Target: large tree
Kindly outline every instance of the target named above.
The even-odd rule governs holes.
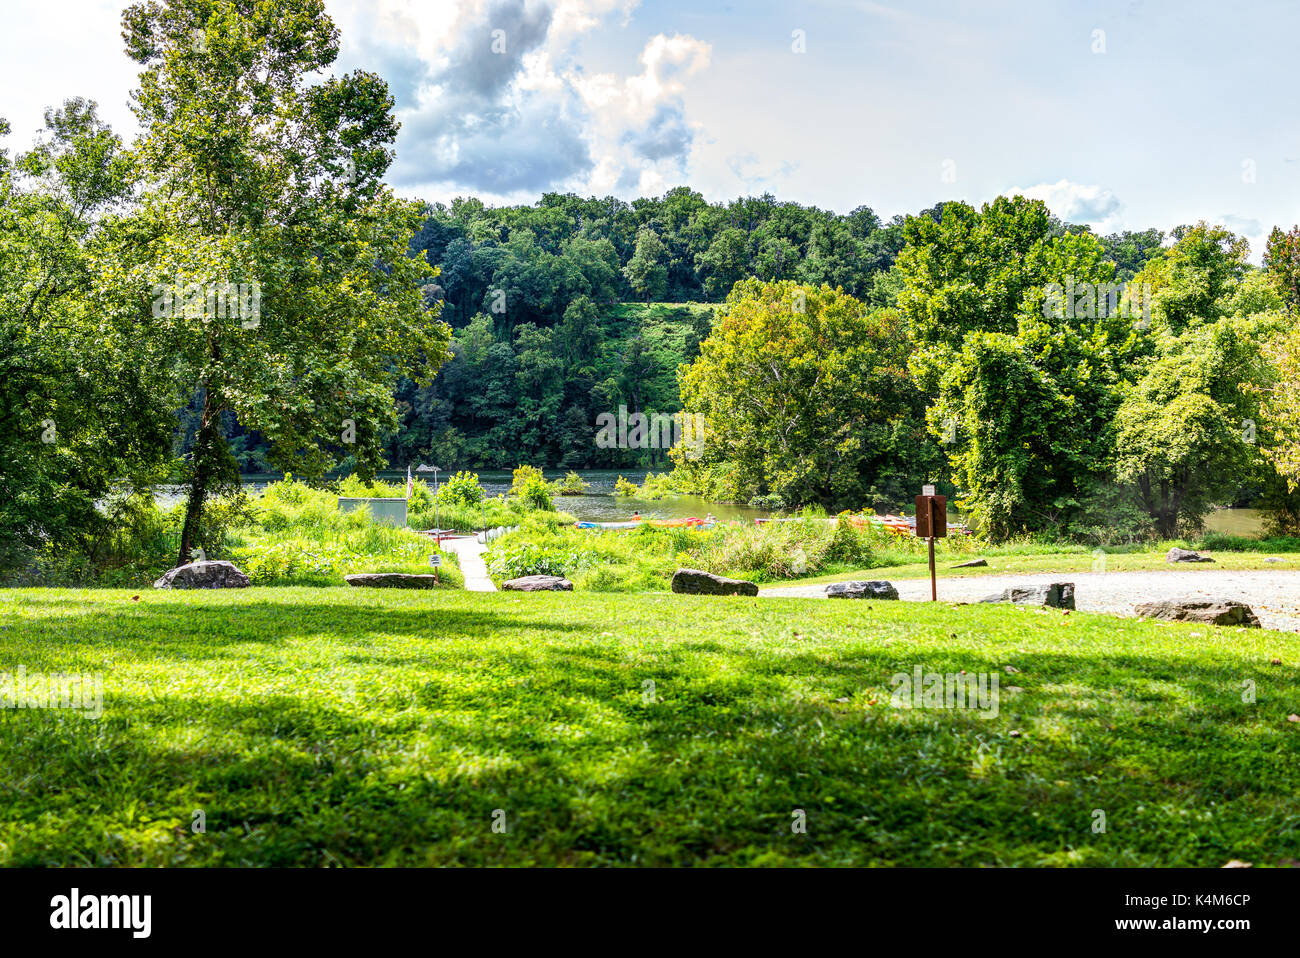
[[[1282,295],[1287,308],[1294,312],[1300,305],[1300,226],[1294,226],[1290,231],[1284,232],[1278,227],[1274,228],[1267,242],[1263,258],[1263,265],[1268,276]]]
[[[1087,233],[1055,230],[1045,205],[1019,197],[1002,197],[978,210],[961,203],[946,203],[940,215],[909,218],[904,229],[908,244],[897,260],[903,286],[897,298],[917,345],[908,364],[934,402],[929,419],[933,434],[941,439],[963,501],[991,537],[1000,538],[1021,532],[1062,529],[1078,513],[1090,489],[1107,475],[1109,421],[1119,401],[1117,386],[1136,346],[1135,318],[1112,312],[1098,288],[1111,281],[1114,268],[1096,238]]]
[[[1264,330],[1277,327],[1270,317],[1255,319],[1226,319],[1197,328],[1181,337],[1161,339],[1160,354],[1148,366],[1144,375],[1128,389],[1115,417],[1115,477],[1136,487],[1136,495],[1162,537],[1173,537],[1181,529],[1194,533],[1213,504],[1227,500],[1243,482],[1247,481],[1258,458],[1258,399],[1249,386],[1262,378],[1258,345]]]
[[[638,230],[635,252],[624,268],[623,273],[635,294],[646,301],[662,298],[667,288],[667,268],[665,264],[668,252],[657,232],[648,226]]]
[[[392,392],[397,373],[426,381],[446,358],[450,333],[420,291],[434,274],[425,261],[407,256],[410,237],[420,228],[420,206],[396,199],[382,183],[397,130],[387,85],[370,72],[328,76],[340,41],[322,0],[154,0],[129,6],[122,17],[127,53],[143,67],[133,106],[143,130],[137,152],[144,180],[148,243],[132,267],[149,291],[157,336],[169,342],[184,389],[201,397],[197,437],[185,463],[187,503],[179,560],[188,562],[209,496],[237,479],[222,421],[227,410],[270,442],[272,463],[311,480],[347,456],[363,476],[380,466],[385,433],[397,428]],[[222,301],[231,284],[240,291],[236,310]]]
[[[923,401],[905,372],[907,345],[897,313],[872,311],[840,290],[784,282],[769,283],[747,280],[736,285],[726,301],[726,315],[701,346],[700,356],[681,372],[682,408],[705,417],[704,448],[700,460],[688,459],[683,448],[673,450],[684,481],[705,490],[716,475],[726,475],[729,495],[777,494],[791,504],[817,503],[834,508],[894,501],[906,487],[925,477],[927,443],[923,426]]]
[[[0,568],[25,565],[39,549],[69,573],[82,560],[94,559],[112,528],[113,517],[163,478],[174,424],[162,358],[153,339],[140,333],[135,303],[123,295],[115,248],[133,238],[135,230],[125,211],[131,190],[131,163],[120,139],[98,119],[94,102],[75,99],[46,114],[46,129],[34,148],[11,161],[0,149]],[[9,130],[0,120],[0,137]]]

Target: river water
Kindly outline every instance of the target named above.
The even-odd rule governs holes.
[[[556,507],[584,521],[618,521],[630,518],[634,510],[650,518],[703,518],[710,513],[722,520],[761,518],[770,515],[769,511],[742,505],[712,503],[695,496],[681,496],[658,500],[614,496],[613,489],[619,475],[638,485],[644,483],[645,471],[587,470],[579,473],[589,485],[588,493],[580,496],[555,496]],[[1215,510],[1207,517],[1206,531],[1245,536],[1260,536],[1263,531],[1262,510],[1236,508]],[[509,489],[512,479],[510,471],[479,471],[480,482],[490,496],[502,495]],[[244,486],[251,493],[263,490],[268,483],[280,479],[279,475],[245,475]],[[180,498],[177,487],[161,487],[155,496],[160,505],[169,506]],[[378,475],[387,482],[404,482],[405,471],[386,471]],[[543,470],[547,480],[562,479],[566,474],[566,470]],[[960,521],[956,513],[950,513],[949,522]],[[427,481],[431,481],[429,475],[421,475]]]
[[[699,497],[680,496],[659,500],[648,500],[631,497],[615,497],[613,490],[619,475],[638,485],[644,484],[646,471],[588,470],[579,473],[590,488],[583,496],[555,496],[555,507],[584,521],[618,521],[630,518],[635,511],[648,518],[703,518],[710,513],[721,520],[758,518],[770,515],[769,511],[746,506],[712,503]],[[489,496],[501,495],[508,491],[512,482],[510,471],[480,471],[479,480]],[[272,474],[250,474],[243,477],[244,488],[252,495],[282,477]],[[155,497],[161,506],[170,507],[182,497],[179,487],[168,486],[158,488]],[[405,482],[405,471],[383,471],[378,477],[387,482]],[[543,470],[547,480],[562,479],[566,474],[566,470]],[[432,484],[431,476],[423,474],[419,477]]]

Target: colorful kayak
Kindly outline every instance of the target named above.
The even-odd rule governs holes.
[[[574,528],[603,530],[614,529],[636,529],[644,524],[656,527],[685,527],[703,529],[712,528],[713,523],[693,517],[681,519],[661,520],[654,520],[641,517],[633,520],[618,522],[602,522],[580,521],[574,524]]]

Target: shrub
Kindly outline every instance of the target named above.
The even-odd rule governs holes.
[[[504,580],[531,575],[544,575],[565,576],[591,562],[593,558],[590,554],[577,549],[565,549],[549,548],[535,543],[514,539],[497,543],[484,556],[489,573],[494,579]]]
[[[590,485],[585,482],[577,472],[571,471],[566,474],[563,480],[556,483],[556,491],[563,496],[583,495],[588,489]]]
[[[219,554],[225,547],[227,540],[233,529],[251,522],[256,517],[251,501],[241,488],[235,495],[211,499],[205,505],[197,539],[197,545],[210,555]]]
[[[634,497],[640,494],[639,488],[633,483],[619,475],[615,483],[614,492],[616,496],[629,496]]]
[[[530,465],[519,465],[512,472],[512,484],[507,494],[513,496],[519,496],[526,483],[537,481],[544,481],[544,476],[541,469]]]
[[[483,502],[485,493],[476,474],[461,470],[441,484],[435,497],[440,505],[450,506],[471,507],[476,506]]]
[[[541,470],[531,466],[521,465],[514,470],[512,485],[509,492],[530,508],[549,511],[554,509],[551,486],[544,478]]]
[[[649,472],[640,490],[640,497],[647,499],[662,499],[676,494],[676,490],[673,484],[670,474],[664,473],[657,475]]]
[[[771,494],[767,495],[759,495],[755,496],[749,500],[749,505],[754,508],[772,511],[784,511],[787,507],[787,503],[785,499],[778,494]]]
[[[827,559],[848,564],[866,566],[871,558],[870,538],[852,522],[841,516],[835,524],[831,541],[827,549]]]

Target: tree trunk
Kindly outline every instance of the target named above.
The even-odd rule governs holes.
[[[187,483],[187,501],[177,565],[189,564],[194,546],[198,538],[203,509],[223,438],[220,431],[220,414],[210,389],[205,389],[203,409],[191,456],[192,464],[190,477]]]

